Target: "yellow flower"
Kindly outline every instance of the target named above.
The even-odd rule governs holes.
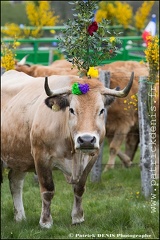
[[[110,41],[111,43],[115,41],[116,41],[115,37],[110,37]]]
[[[133,95],[132,94],[131,99],[136,99],[136,97],[137,96]]]
[[[16,47],[20,46],[21,43],[19,42],[15,42],[14,46]]]
[[[55,30],[50,30],[51,35],[52,34],[55,34]]]
[[[98,78],[99,75],[98,70],[93,67],[90,67],[88,73],[87,71],[87,76],[90,76],[92,78],[93,77],[94,78]]]
[[[127,103],[127,100],[124,100],[124,103]]]

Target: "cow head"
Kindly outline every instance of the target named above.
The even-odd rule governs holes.
[[[74,149],[76,151],[81,150],[81,151],[93,154],[99,150],[101,144],[105,136],[105,120],[106,108],[114,101],[115,97],[123,97],[127,96],[130,90],[133,81],[134,73],[132,73],[130,80],[127,86],[122,90],[113,89],[105,88],[103,84],[99,80],[93,79],[80,79],[75,83],[71,82],[71,86],[60,89],[54,90],[53,91],[49,88],[47,76],[45,79],[45,92],[49,97],[45,100],[45,104],[54,111],[64,110],[69,112],[68,115],[69,119],[68,120],[71,138],[72,138]]]

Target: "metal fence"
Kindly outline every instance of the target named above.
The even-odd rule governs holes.
[[[56,26],[54,27],[43,27],[43,30],[46,31],[54,30],[56,31],[56,35],[48,37],[37,38],[17,39],[17,42],[20,42],[20,46],[16,49],[17,59],[22,59],[25,55],[29,54],[28,58],[27,59],[27,63],[32,64],[30,63],[37,64],[48,65],[52,62],[59,59],[67,57],[62,54],[61,49],[58,48],[58,45],[59,41],[57,37],[61,32],[64,28],[63,26]],[[145,61],[145,57],[144,52],[145,48],[143,45],[143,41],[141,36],[124,36],[118,38],[121,40],[122,44],[121,48],[117,51],[117,56],[113,58],[109,59],[104,60],[101,65],[117,61],[125,61],[130,60],[141,61],[141,60]],[[15,39],[7,38],[3,38],[2,37],[1,42],[8,43],[13,43]],[[115,26],[114,29],[120,29]],[[27,27],[31,29],[35,27]],[[2,30],[5,27],[1,27]]]

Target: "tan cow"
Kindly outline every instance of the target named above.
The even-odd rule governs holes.
[[[109,121],[106,127],[107,131],[107,137],[109,141],[110,147],[109,145],[110,151],[108,164],[105,169],[106,170],[109,168],[114,168],[115,160],[117,154],[127,168],[131,165],[131,164],[138,146],[139,141],[138,116],[138,112],[134,108],[130,109],[133,111],[125,111],[125,105],[122,99],[118,99],[108,110],[108,115]],[[139,76],[148,76],[148,69],[145,65],[135,61],[118,61],[98,67],[96,68],[100,70],[107,70],[111,72],[111,88],[118,86],[123,79],[124,83],[121,83],[125,85],[131,71],[135,71],[135,76],[134,87],[131,88],[130,94],[125,98],[129,103],[130,97],[138,92],[138,82]],[[30,67],[22,65],[16,67],[17,71],[23,71],[29,75],[37,77],[38,76],[44,76],[52,74],[59,75],[73,74],[77,75],[78,73],[77,69],[72,69],[72,64],[66,60],[57,60],[47,67],[38,65],[33,65]],[[121,145],[125,139],[126,141],[126,149],[124,154],[120,149]],[[20,64],[24,64],[23,58],[20,62]],[[117,118],[114,116],[120,116]]]
[[[1,150],[3,161],[7,164],[10,169],[9,174],[9,180],[11,192],[13,199],[15,213],[14,214],[16,221],[21,221],[25,216],[22,198],[23,181],[27,171],[36,171],[38,176],[42,201],[42,208],[40,220],[40,227],[49,228],[52,226],[52,218],[50,208],[51,201],[54,195],[54,185],[52,175],[53,166],[55,166],[62,170],[66,177],[67,181],[73,185],[74,193],[74,200],[72,212],[72,224],[80,223],[84,221],[84,216],[82,206],[82,197],[85,187],[87,177],[97,158],[101,144],[105,136],[105,117],[106,107],[112,103],[115,97],[125,97],[129,92],[131,88],[133,80],[133,72],[127,86],[122,90],[111,89],[105,88],[101,82],[95,79],[84,79],[74,76],[53,76],[49,77],[49,86],[47,77],[44,84],[44,78],[32,78],[23,73],[12,70],[2,76],[2,114],[1,141],[2,145]],[[13,90],[19,82],[22,82],[23,87],[13,94]],[[12,97],[6,98],[10,91]],[[79,95],[76,93],[84,93]]]
[[[57,67],[70,68],[70,70],[73,66],[72,63],[68,61],[65,59],[60,59],[62,60],[57,60],[51,63],[50,66]]]
[[[23,72],[29,75],[29,76],[36,77],[42,77],[54,75],[77,75],[78,77],[78,70],[72,67],[72,64],[70,63],[66,60],[58,60],[54,62],[50,65],[49,66],[37,65],[33,65],[25,64],[26,58],[25,56],[20,62],[16,62],[15,66],[15,70],[20,71],[18,72]]]
[[[128,96],[124,99],[117,99],[108,110],[106,130],[107,138],[109,142],[109,148],[110,150],[109,159],[106,166],[104,170],[105,171],[111,168],[114,168],[116,155],[118,155],[126,167],[130,166],[131,164],[138,146],[139,140],[139,135],[138,112],[138,107],[131,106],[129,110],[126,105],[133,100],[130,97],[138,93],[138,86],[139,86],[138,82],[140,76],[148,76],[148,68],[140,63],[135,62],[135,68],[133,61],[128,61],[128,67],[126,62],[125,67],[121,67],[124,62],[117,62],[102,66],[101,69],[106,70],[111,72],[110,87],[113,88],[121,82],[122,86],[124,85],[131,69],[135,72],[135,80],[132,88]],[[120,147],[125,140],[126,142],[126,147],[125,154],[120,151]],[[123,78],[123,81],[119,80]]]

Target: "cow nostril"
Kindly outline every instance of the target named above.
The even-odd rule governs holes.
[[[78,137],[77,141],[79,144],[83,144],[84,142],[82,138],[80,137]]]
[[[93,137],[91,141],[92,144],[96,143],[96,137]]]

